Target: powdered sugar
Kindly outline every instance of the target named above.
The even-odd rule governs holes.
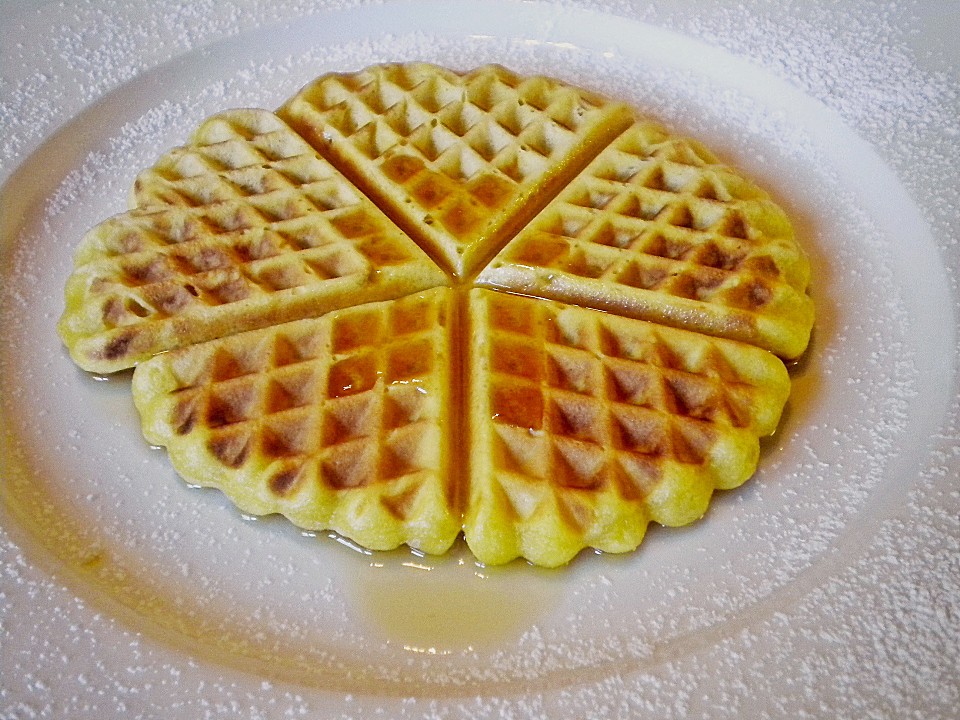
[[[497,6],[512,24],[455,6],[472,24],[467,31],[413,3],[400,15],[366,6],[280,28],[254,28],[301,14],[293,4],[249,3],[220,17],[205,3],[136,20],[139,8],[85,4],[60,10],[59,28],[29,51],[35,63],[3,98],[4,161],[25,158],[60,122],[51,111],[66,77],[82,78],[81,89],[63,98],[67,118],[114,87],[118,92],[87,111],[85,128],[106,127],[61,175],[46,175],[26,160],[24,177],[45,190],[12,245],[10,283],[4,285],[4,328],[25,350],[0,354],[7,413],[22,413],[10,452],[36,471],[10,470],[11,508],[36,511],[29,522],[5,514],[2,559],[3,677],[20,678],[0,700],[0,712],[15,716],[136,714],[157,703],[175,717],[292,716],[319,711],[339,717],[540,717],[917,715],[947,718],[957,703],[959,493],[950,485],[960,462],[957,387],[944,369],[956,366],[956,349],[942,333],[956,332],[957,205],[955,176],[956,84],[944,75],[921,71],[904,47],[900,11],[881,6],[849,10],[844,33],[830,31],[837,10],[788,4],[782,17],[731,4],[702,18],[667,8],[636,9],[614,3]],[[819,319],[811,354],[795,372],[797,391],[780,433],[766,447],[760,473],[745,488],[719,496],[703,523],[684,530],[653,530],[639,552],[626,558],[586,557],[558,575],[526,568],[478,569],[463,550],[440,562],[400,553],[369,558],[269,520],[245,523],[219,495],[178,485],[162,456],[143,447],[123,378],[101,383],[77,376],[51,333],[71,249],[83,228],[122,208],[134,173],[217,109],[250,103],[271,108],[319,72],[403,58],[427,58],[462,67],[497,59],[523,72],[548,72],[629,99],[677,127],[695,133],[750,171],[787,203],[812,254]],[[428,574],[455,614],[484,603],[501,616],[518,597],[541,609],[491,638],[480,628],[461,628],[419,645],[365,611],[365,593],[399,594],[416,572]],[[232,38],[219,48],[230,61],[212,61],[199,50],[139,80],[141,71],[215,38]],[[592,11],[592,7],[660,23],[707,42],[685,45],[651,29]],[[77,550],[53,559],[31,533],[71,537]],[[898,175],[881,173],[843,123],[864,136]],[[684,55],[659,62],[624,41],[628,36]],[[924,216],[892,223],[883,206],[909,211],[911,191]],[[281,37],[286,48],[251,57],[258,40]],[[913,268],[934,269],[918,289]],[[439,21],[430,31],[411,26],[427,16]]]

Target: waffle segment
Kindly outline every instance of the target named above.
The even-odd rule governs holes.
[[[761,438],[775,432],[791,387],[784,361],[805,352],[813,323],[809,264],[786,215],[767,194],[698,144],[636,117],[628,106],[546,77],[523,77],[495,64],[462,73],[415,61],[320,76],[274,112],[234,109],[212,117],[135,179],[130,209],[88,230],[76,251],[58,330],[76,365],[103,374],[134,367],[132,389],[147,441],[167,448],[175,470],[190,484],[218,488],[245,513],[282,514],[304,529],[334,531],[369,549],[386,550],[405,544],[428,553],[444,553],[461,533],[479,561],[497,565],[520,557],[542,566],[561,566],[586,548],[618,554],[638,547],[650,522],[682,526],[703,516],[715,490],[737,487],[756,471]]]
[[[144,435],[150,443],[167,447],[175,469],[191,482],[220,489],[243,511],[258,515],[280,512],[301,528],[333,530],[371,549],[390,549],[404,543],[431,553],[445,552],[460,532],[460,513],[451,479],[449,452],[451,289],[438,288],[396,300],[360,305],[323,316],[252,331],[163,354],[139,365],[133,375],[133,397],[142,419]]]
[[[625,106],[544,77],[522,77],[493,64],[462,75],[424,62],[370,67],[358,73],[322,75],[281,108],[280,115],[334,162],[443,265],[457,276],[467,276],[498,249],[588,158],[629,124],[633,113]]]
[[[476,556],[486,563],[502,563],[519,556],[546,567],[565,563],[586,546],[615,553],[633,549],[640,543],[649,521],[672,526],[688,524],[704,514],[714,490],[737,487],[756,470],[760,437],[774,432],[791,386],[784,364],[770,353],[751,346],[550,301],[475,289],[470,296],[471,375],[470,386],[470,492],[464,524],[465,539]]]
[[[639,122],[618,138],[500,253],[478,276],[483,285],[604,309],[638,318],[748,342],[793,359],[806,349],[813,321],[813,304],[805,292],[810,274],[807,258],[795,240],[789,219],[761,190],[725,166],[698,142],[670,136],[658,124]]]
[[[78,365],[93,372],[111,372],[129,367],[157,353],[233,333],[320,314],[334,308],[398,296],[448,282],[444,275],[426,255],[370,202],[271,112],[239,109],[205,121],[189,145],[173,151],[138,179],[134,195],[140,207],[109,219],[88,232],[76,250],[74,271],[66,285],[66,308],[57,329]]]

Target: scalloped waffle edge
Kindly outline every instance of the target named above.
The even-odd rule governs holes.
[[[136,177],[132,209],[89,230],[79,245],[58,330],[78,365],[96,373],[134,367],[132,390],[147,441],[167,447],[174,467],[191,483],[220,488],[243,512],[280,513],[302,528],[333,530],[373,550],[407,545],[431,553],[445,552],[461,532],[479,561],[496,565],[520,556],[545,567],[563,565],[584,548],[623,553],[639,545],[650,522],[681,526],[703,515],[715,490],[737,487],[756,470],[760,438],[775,431],[790,389],[783,361],[804,352],[813,322],[809,263],[784,213],[767,194],[698,144],[634,116],[627,106],[545,77],[522,77],[494,64],[461,74],[426,63],[402,63],[319,77],[274,113],[255,109],[225,111],[203,122],[185,146],[173,149]]]
[[[334,162],[426,249],[441,265],[459,277],[468,276],[486,260],[603,146],[633,122],[633,112],[625,105],[542,76],[520,76],[498,65],[487,65],[462,74],[426,62],[377,65],[352,74],[329,73],[309,84],[279,110],[279,114],[316,146],[324,148]]]
[[[470,491],[464,523],[466,541],[478,559],[495,565],[522,556],[541,566],[563,565],[586,546],[609,552],[625,552],[638,546],[650,521],[671,526],[685,525],[704,515],[714,490],[736,488],[754,473],[759,456],[759,438],[775,431],[791,385],[784,363],[766,351],[746,344],[551,301],[476,289],[470,295]]]

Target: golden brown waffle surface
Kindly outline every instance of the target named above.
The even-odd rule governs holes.
[[[702,516],[715,489],[737,487],[754,472],[759,454],[758,437],[774,432],[791,385],[784,365],[773,355],[752,346],[564,304],[476,289],[470,294],[471,344],[471,402],[470,499],[464,525],[467,542],[479,559],[496,564],[521,555],[540,565],[555,566],[566,562],[585,546],[617,553],[638,546],[650,520],[666,525],[684,525]]]
[[[702,517],[715,490],[737,487],[755,472],[761,438],[775,431],[791,385],[783,360],[803,353],[813,324],[808,263],[785,214],[768,195],[701,145],[634,116],[627,106],[549,78],[521,76],[496,65],[461,73],[419,62],[321,76],[276,112],[231,110],[204,121],[184,146],[171,150],[135,180],[132,209],[93,228],[80,242],[58,331],[78,365],[93,372],[111,372],[134,366],[133,395],[149,442],[167,447],[175,469],[191,483],[220,488],[246,513],[281,513],[303,528],[335,531],[371,549],[406,545],[431,553],[445,552],[461,533],[479,561],[494,564],[520,557],[546,567],[566,563],[584,548],[621,553],[639,545],[650,522],[680,526]]]
[[[463,75],[425,62],[372,67],[359,73],[326,75],[306,87],[280,110],[280,115],[315,145],[325,147],[363,186],[448,269],[460,277],[468,274],[530,216],[542,198],[572,176],[598,144],[605,144],[630,124],[632,116],[627,106],[544,77],[522,77],[500,66],[485,66]]]
[[[334,308],[391,297],[445,283],[445,275],[382,212],[275,115],[259,109],[226,112],[203,123],[188,146],[173,151],[138,178],[135,189],[136,208],[109,219],[88,232],[75,253],[76,268],[66,285],[66,308],[58,328],[75,361],[86,370],[106,372],[127,368],[157,353],[236,332],[315,315]]]
[[[813,304],[805,292],[811,271],[784,212],[761,190],[719,162],[705,147],[691,140],[672,137],[657,124],[637,122],[608,147],[479,274],[481,284],[599,307],[627,315],[751,342],[784,357],[795,358],[805,350],[813,319]]]
[[[138,367],[133,379],[133,394],[148,442],[167,447],[176,470],[196,483],[220,488],[244,511],[256,514],[280,512],[305,529],[333,529],[372,549],[389,549],[405,543],[433,553],[445,552],[461,530],[444,436],[449,425],[451,289],[438,288],[401,299],[360,305],[321,316],[236,335],[157,356]]]

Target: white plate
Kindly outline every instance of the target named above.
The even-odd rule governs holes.
[[[872,128],[849,103],[844,77],[810,80],[806,92],[730,50],[604,12],[528,3],[412,3],[342,8],[241,32],[211,31],[217,42],[170,52],[173,60],[114,75],[84,94],[71,89],[69,75],[46,78],[73,109],[55,133],[8,140],[2,203],[2,290],[3,504],[0,519],[0,717],[99,717],[151,715],[188,718],[238,714],[253,717],[327,716],[498,717],[853,715],[949,716],[960,697],[960,621],[957,417],[957,245],[942,233],[956,228],[956,165],[937,184],[931,173],[914,172],[897,138],[864,140]],[[165,454],[144,444],[125,377],[90,378],[71,365],[54,332],[73,249],[85,228],[122,209],[134,174],[213,111],[243,105],[274,107],[318,73],[397,59],[427,59],[462,68],[496,60],[522,72],[545,72],[618,97],[701,139],[754,176],[787,206],[812,257],[818,320],[811,349],[794,371],[795,391],[779,433],[765,445],[760,471],[744,488],[716,496],[705,520],[682,530],[652,529],[639,552],[620,557],[585,554],[568,568],[547,572],[518,563],[502,569],[479,567],[462,547],[443,559],[404,551],[370,555],[328,536],[307,536],[280,520],[244,518],[217,493],[188,488],[171,470]],[[147,24],[129,39],[106,13],[101,26],[63,34],[77,43],[58,52],[89,61],[91,43],[143,44],[150,59],[162,56]],[[22,71],[3,97],[7,130],[24,127],[9,109],[30,106],[31,75]],[[956,117],[928,139],[901,128],[906,142],[928,151],[956,130]],[[935,76],[928,94],[957,89],[953,80]],[[26,34],[42,32],[26,10],[19,15]],[[168,21],[181,28],[194,27],[187,15]],[[863,93],[863,108],[876,106],[877,96]],[[42,82],[32,92],[55,98]],[[815,51],[799,37],[797,53]],[[717,31],[739,32],[716,19]]]

